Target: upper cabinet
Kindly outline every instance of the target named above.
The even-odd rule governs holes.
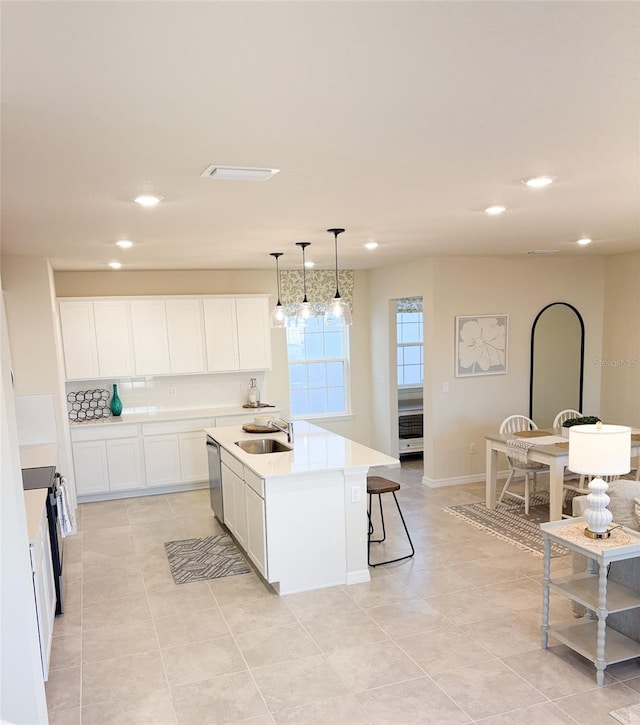
[[[268,297],[190,297],[157,297],[81,300],[64,299],[59,301],[60,316],[67,380],[89,379],[171,374],[186,374],[269,369],[271,365]]]
[[[265,296],[241,298],[204,298],[205,335],[207,356],[207,370],[213,372],[271,369],[271,352],[268,300]]]
[[[63,300],[59,306],[65,365],[67,379],[93,379],[103,377],[118,377],[132,375],[130,326],[128,301],[120,300],[88,301],[77,301]]]

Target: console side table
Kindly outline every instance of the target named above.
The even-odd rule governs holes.
[[[640,594],[622,585],[607,580],[608,567],[611,562],[640,557],[640,533],[625,527],[616,529],[611,539],[602,541],[591,539],[581,534],[587,524],[582,517],[540,524],[544,542],[543,619],[541,630],[542,647],[547,649],[549,636],[563,643],[595,664],[597,685],[603,686],[606,665],[640,657],[640,643],[606,626],[606,621],[608,614],[640,607]],[[552,541],[588,558],[589,571],[551,579],[550,572]],[[550,590],[586,607],[592,614],[579,620],[551,626],[549,622],[550,608]]]

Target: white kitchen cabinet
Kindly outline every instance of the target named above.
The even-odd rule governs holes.
[[[36,614],[37,619],[42,670],[44,681],[48,679],[49,665],[55,616],[56,600],[53,565],[45,502],[48,494],[46,490],[41,489],[24,492],[29,544],[29,552],[32,572]]]
[[[76,486],[77,495],[89,495],[109,491],[109,477],[105,442],[100,440],[73,442],[72,447]]]
[[[181,374],[190,374],[201,373],[205,371],[205,357],[202,300],[198,298],[173,299],[165,300],[170,363],[170,373]]]
[[[221,472],[224,510],[224,523],[234,536],[244,549],[246,540],[245,482],[242,477],[226,465],[223,460],[221,467]]]
[[[211,372],[232,371],[240,369],[238,345],[237,320],[236,315],[236,301],[232,298],[205,298],[203,302],[207,363],[207,370]]]
[[[236,308],[237,330],[239,357],[239,370],[246,370],[271,369],[270,325],[268,299],[264,297],[236,299]]]
[[[142,457],[140,441],[137,437],[110,440],[106,441],[107,464],[110,490],[129,490],[144,487],[144,477],[142,471]]]
[[[133,370],[132,361],[132,347],[129,302],[125,300],[106,300],[93,302],[93,307],[99,376],[113,378],[130,376]]]
[[[112,491],[133,490],[144,487],[145,482],[138,426],[117,424],[107,429],[95,427],[73,428],[71,433],[73,457],[77,495],[89,495]]]
[[[268,300],[265,296],[252,298],[204,298],[203,302],[207,359],[207,370],[213,372],[267,369],[271,367],[271,351]]]
[[[204,481],[208,481],[208,461],[206,447],[206,435],[202,429],[197,431],[185,432],[178,434],[180,464],[181,476],[180,481],[185,483]],[[202,428],[206,427],[203,423]]]
[[[175,484],[181,482],[179,441],[177,433],[168,433],[160,435],[145,435],[143,439],[147,486],[163,486]]]
[[[169,344],[165,303],[164,299],[131,300],[131,314],[135,375],[167,374],[171,372],[170,367]]]
[[[245,495],[246,525],[246,552],[261,574],[267,579],[266,546],[265,505],[264,499],[257,494],[252,487],[247,484],[244,489]]]
[[[59,304],[60,321],[67,380],[127,376],[132,374],[130,325],[128,301],[120,300],[89,301],[84,300],[61,300]]]
[[[93,303],[88,301],[65,301],[59,303],[59,313],[64,352],[66,379],[94,379],[99,377],[98,361],[93,308]]]

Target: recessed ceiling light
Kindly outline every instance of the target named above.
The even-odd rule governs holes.
[[[559,250],[540,249],[536,250],[531,250],[527,252],[528,255],[537,256],[544,256],[557,254]]]
[[[311,261],[306,261],[304,265],[307,268],[311,268],[315,266],[315,262]]]
[[[592,239],[588,238],[585,237],[585,238],[578,239],[576,243],[581,246],[585,246],[590,244],[592,243]]]
[[[133,246],[133,242],[129,240],[120,240],[116,242],[116,245],[120,247],[120,248],[127,249],[132,247]]]
[[[155,206],[160,203],[162,198],[160,197],[149,195],[142,195],[135,198],[135,202],[142,206],[151,207]]]
[[[206,168],[199,176],[216,180],[239,181],[263,181],[268,179],[279,172],[279,169],[250,167],[244,167],[224,166],[213,164]]]
[[[553,183],[555,179],[555,177],[544,175],[523,180],[524,184],[531,188],[542,188],[549,185]]]
[[[377,248],[379,246],[377,242],[373,241],[369,241],[363,245],[367,250],[373,250]]]
[[[488,207],[484,210],[486,214],[491,215],[500,215],[506,211],[506,207],[501,205],[494,205]]]
[[[120,269],[122,266],[123,265],[119,262],[115,261],[109,263],[109,267],[110,267],[113,269]]]

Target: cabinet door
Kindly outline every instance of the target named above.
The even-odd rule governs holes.
[[[46,509],[43,509],[43,514],[40,525],[38,539],[31,548],[34,591],[39,634],[41,658],[44,680],[48,680],[48,674],[56,606],[56,596],[52,561]]]
[[[109,480],[105,441],[83,441],[73,443],[73,458],[77,493],[81,495],[99,493],[109,490]]]
[[[144,484],[142,473],[140,443],[138,437],[110,440],[106,440],[106,450],[110,490],[121,490],[142,488]]]
[[[250,487],[246,485],[245,492],[246,526],[246,551],[249,556],[261,574],[267,579],[266,548],[265,505],[263,499]]]
[[[180,458],[181,480],[183,483],[206,481],[208,480],[208,460],[206,446],[206,435],[204,431],[194,431],[190,432],[179,433],[179,452]]]
[[[175,484],[181,482],[178,435],[174,434],[146,436],[143,439],[147,486],[161,486]]]
[[[246,549],[247,522],[247,518],[245,506],[245,492],[246,486],[244,481],[236,476],[234,484],[234,502],[236,521],[236,526],[235,535],[238,542],[242,547]]]
[[[240,298],[236,300],[239,359],[239,366],[241,370],[271,369],[271,355],[269,311],[267,298]]]
[[[131,311],[135,374],[140,375],[166,374],[170,372],[170,364],[165,300],[131,300]]]
[[[237,475],[222,462],[221,465],[222,490],[223,500],[224,523],[231,532],[235,534],[236,530],[235,490]]]
[[[210,372],[239,370],[238,343],[236,316],[236,301],[232,298],[215,299],[205,298],[203,303],[205,326],[205,334],[207,361],[207,369]]]
[[[99,377],[99,373],[94,320],[92,303],[84,301],[64,301],[59,303],[60,322],[62,336],[66,375],[67,380],[78,379],[94,379]]]
[[[99,372],[101,377],[129,377],[133,371],[132,362],[129,305],[128,301],[110,300],[93,302],[93,308]]]
[[[204,356],[204,341],[202,303],[200,299],[180,299],[176,300],[166,300],[166,307],[170,362],[171,373],[199,373],[205,371]]]

